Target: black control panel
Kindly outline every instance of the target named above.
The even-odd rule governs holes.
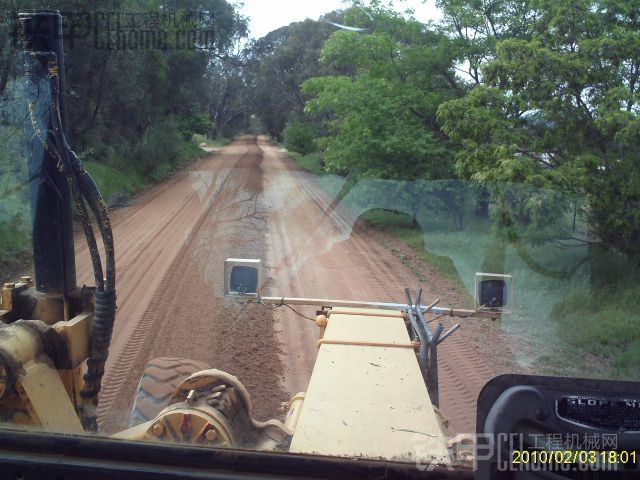
[[[611,431],[640,432],[640,397],[600,396],[591,396],[569,395],[560,397],[555,400],[557,416],[561,419],[585,427]]]
[[[640,478],[640,382],[634,382],[520,375],[504,375],[495,378],[484,387],[478,399],[476,460],[477,464],[476,479],[536,478],[574,478],[579,479]]]

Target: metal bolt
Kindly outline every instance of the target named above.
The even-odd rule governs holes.
[[[328,324],[328,319],[326,315],[317,315],[315,321],[316,325],[321,328],[326,328],[326,327]]]
[[[223,392],[219,391],[217,391],[207,396],[206,401],[207,404],[215,408],[217,408],[218,407],[223,396]]]
[[[188,405],[192,405],[195,400],[197,396],[197,392],[194,390],[190,390],[186,398],[186,402]]]
[[[21,282],[26,283],[31,283],[32,279],[30,276],[22,276],[21,278]]]
[[[211,442],[215,441],[218,437],[218,433],[216,429],[209,429],[205,434],[205,436],[206,440]]]
[[[153,434],[157,436],[161,436],[164,434],[165,430],[165,429],[164,425],[158,422],[159,423],[156,423],[152,426],[152,430]]]

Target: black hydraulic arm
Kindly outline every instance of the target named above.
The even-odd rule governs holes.
[[[28,163],[32,217],[32,235],[36,289],[41,292],[66,295],[76,287],[72,208],[70,187],[63,173],[57,169],[58,159],[48,146],[54,122],[49,113],[50,93],[41,68],[37,63],[25,61],[25,88],[29,103],[29,110],[26,125],[29,142],[29,154]],[[66,127],[64,59],[62,49],[62,26],[59,13],[45,10],[32,15],[21,16],[22,35],[27,52],[52,52],[58,58],[60,89],[61,127],[66,136]]]
[[[70,197],[74,200],[77,215],[81,221],[92,261],[96,283],[94,319],[92,327],[87,368],[81,393],[83,401],[79,413],[86,428],[96,430],[96,409],[115,318],[116,301],[115,286],[116,277],[114,243],[107,207],[95,183],[67,143],[64,86],[64,61],[62,43],[62,19],[58,11],[42,10],[20,14],[21,35],[25,45],[27,78],[26,83],[29,96],[29,118],[32,159],[38,154],[42,157],[40,163],[34,165],[33,174],[41,184],[46,185],[56,194],[58,218],[49,218],[49,210],[39,211],[41,205],[36,197],[34,220],[42,222],[38,227],[46,232],[51,229],[65,248],[59,257],[47,256],[45,264],[58,262],[64,272],[68,272],[68,261],[73,269],[73,275],[62,282],[62,292],[65,296],[71,287],[75,288],[75,267],[73,245],[73,237],[65,231],[59,232],[51,227],[51,222],[58,219],[66,224],[72,222]],[[103,241],[105,253],[105,269],[102,264],[87,206],[94,215]],[[53,247],[46,241],[38,241],[38,247],[48,256]],[[44,102],[49,107],[35,111],[39,99],[33,95],[48,95]],[[41,261],[42,252],[36,254],[36,262]],[[38,279],[39,271],[36,267],[36,282],[42,284]],[[41,264],[40,271],[48,272]],[[59,189],[57,183],[61,185],[65,192]],[[44,129],[39,124],[46,125]]]

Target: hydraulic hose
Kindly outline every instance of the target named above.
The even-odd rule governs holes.
[[[77,179],[82,194],[94,214],[98,220],[98,225],[103,241],[105,249],[106,274],[105,291],[115,291],[116,274],[115,257],[113,235],[108,212],[108,208],[97,186],[89,173],[86,171],[75,153],[69,149],[69,154],[71,158],[71,164]]]
[[[77,215],[80,219],[87,242],[92,264],[97,290],[104,290],[104,284],[103,271],[99,251],[88,213],[80,192],[72,169],[67,167],[69,163],[67,150],[59,147],[65,144],[59,106],[59,88],[57,58],[55,52],[33,52],[34,57],[47,61],[48,73],[52,98],[51,113],[55,145],[48,146],[53,158],[57,158],[59,163],[58,167],[62,169],[69,184],[77,211]]]
[[[63,171],[70,185],[87,240],[92,260],[96,282],[94,317],[91,332],[87,370],[83,378],[84,383],[80,393],[83,403],[80,413],[85,428],[97,431],[97,415],[98,395],[100,391],[115,320],[116,306],[116,293],[115,289],[116,277],[114,242],[107,207],[94,181],[84,168],[76,154],[70,149],[63,132],[60,114],[58,64],[56,55],[52,52],[45,52],[42,56],[47,59],[52,99],[52,121],[57,152],[60,163],[59,168]],[[84,202],[88,204],[97,221],[105,249],[106,279],[103,280],[103,271],[96,240],[86,207]]]
[[[84,403],[83,415],[85,428],[97,432],[97,415],[98,395],[100,391],[113,330],[116,310],[116,296],[115,291],[107,292],[96,291],[94,317],[91,333],[90,353],[87,362],[87,371],[83,378],[84,384],[80,393]]]

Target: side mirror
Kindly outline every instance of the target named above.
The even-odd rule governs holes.
[[[513,304],[513,279],[510,275],[483,273],[476,273],[475,278],[475,308],[484,311],[496,311],[504,313],[511,313]]]
[[[262,283],[261,260],[257,259],[238,259],[230,258],[225,261],[224,276],[224,292],[225,296],[248,296],[257,297],[259,294],[259,287]]]

